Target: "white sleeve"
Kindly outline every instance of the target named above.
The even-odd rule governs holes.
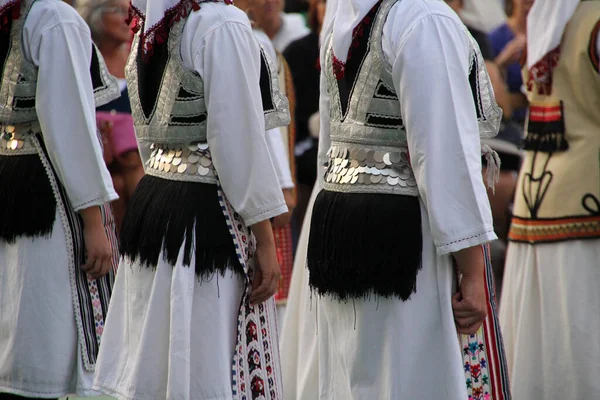
[[[463,27],[450,17],[439,15],[430,15],[419,20],[403,38],[401,32],[386,32],[384,42],[388,40],[386,57],[391,61],[395,88],[398,94],[406,130],[411,163],[414,171],[420,195],[428,213],[434,242],[438,254],[445,254],[488,242],[495,239],[489,202],[482,177],[480,139],[474,101],[468,78],[470,63],[470,43]]]
[[[90,71],[92,44],[89,31],[71,21],[54,25],[40,35],[39,39],[31,43],[29,55],[39,69],[36,96],[36,109],[43,134],[44,142],[51,162],[64,188],[75,211],[109,202],[118,198],[113,186],[110,175],[105,165],[97,132],[93,88]]]
[[[266,141],[269,148],[269,152],[274,165],[277,176],[281,189],[291,189],[294,187],[294,183],[292,179],[287,149],[285,147],[281,130],[279,127],[266,131]]]
[[[287,212],[284,198],[271,159],[265,137],[265,126],[259,82],[260,72],[260,53],[259,46],[248,27],[236,22],[227,22],[212,30],[204,39],[204,48],[201,54],[196,54],[194,64],[201,63],[208,117],[207,122],[207,138],[213,161],[225,194],[233,207],[249,226]]]

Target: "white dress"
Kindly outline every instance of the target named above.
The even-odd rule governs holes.
[[[531,245],[523,243],[509,242],[504,273],[500,319],[505,339],[509,371],[511,376],[511,387],[516,399],[547,400],[569,399],[578,400],[597,398],[600,391],[600,363],[597,358],[600,353],[600,286],[600,240],[595,239]],[[600,31],[596,39],[596,52],[600,55]]]
[[[308,286],[298,289],[300,279],[295,276],[293,281],[294,295],[284,322],[282,344],[284,381],[287,400],[364,400],[433,399],[464,400],[468,398],[462,358],[451,306],[451,298],[456,292],[456,276],[450,253],[495,240],[491,214],[485,188],[481,177],[480,140],[472,94],[468,79],[471,45],[461,22],[443,2],[429,0],[400,1],[391,10],[383,29],[383,48],[399,98],[405,123],[412,165],[420,192],[423,242],[422,267],[417,278],[417,290],[406,303],[396,299],[357,299],[343,303],[328,297],[310,297]],[[323,77],[321,83],[320,161],[329,147],[329,99]],[[301,332],[297,351],[288,351],[289,335],[295,338],[294,326],[315,326],[316,341],[311,341],[308,332]],[[303,235],[297,254],[303,254],[307,243]],[[314,368],[318,368],[318,381],[314,380]]]
[[[229,272],[199,281],[193,268],[183,266],[183,248],[174,267],[160,257],[154,271],[124,258],[119,267],[99,357],[94,388],[119,399],[144,400],[234,400],[232,390],[232,365],[238,330],[238,314],[245,283],[240,277]],[[259,44],[254,40],[247,16],[237,8],[219,3],[203,3],[199,11],[191,13],[186,22],[181,43],[181,52],[185,66],[198,72],[204,82],[208,114],[207,135],[211,154],[226,196],[248,226],[281,214],[287,210],[265,139],[264,119],[258,81],[260,66]]]
[[[22,238],[13,244],[0,243],[0,391],[34,398],[56,398],[72,392],[86,397],[92,394],[93,373],[84,369],[77,331],[69,270],[69,256],[66,245],[66,233],[58,209],[51,237]],[[38,74],[36,108],[43,132],[44,142],[53,166],[68,194],[69,200],[75,210],[106,203],[117,198],[109,173],[105,166],[96,133],[94,100],[89,68],[92,44],[89,28],[73,9],[65,3],[53,0],[38,0],[33,6],[25,22],[23,36],[24,55],[37,66],[43,65]]]

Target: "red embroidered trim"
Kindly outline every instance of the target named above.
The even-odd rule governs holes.
[[[0,30],[4,30],[8,26],[10,22],[19,18],[21,9],[21,0],[14,0],[8,2],[1,7],[0,8]]]
[[[170,29],[174,23],[179,22],[182,18],[186,18],[191,12],[200,10],[200,3],[213,2],[221,2],[222,0],[181,0],[173,7],[165,11],[164,17],[157,23],[149,29],[144,32],[145,17],[143,12],[130,4],[129,15],[127,21],[134,33],[142,32],[140,39],[142,43],[143,54],[141,54],[142,59],[147,62],[153,53],[153,48],[155,44],[161,44],[167,41]],[[227,5],[233,4],[233,0],[223,0]]]
[[[341,80],[345,74],[345,67],[347,62],[352,58],[353,49],[359,48],[360,44],[359,38],[360,39],[363,37],[365,32],[365,25],[370,24],[373,19],[374,14],[380,5],[381,0],[379,0],[361,21],[353,30],[352,37],[352,41],[348,52],[346,64],[339,59],[333,53],[333,59],[332,61],[334,74],[337,80]]]
[[[529,73],[529,78],[527,84],[528,91],[534,91],[534,84],[539,95],[550,95],[552,91],[553,76],[553,71],[559,63],[560,55],[560,45],[547,54],[539,61],[530,68]]]

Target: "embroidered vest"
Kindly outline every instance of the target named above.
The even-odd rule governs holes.
[[[596,49],[597,34],[600,28],[600,1],[588,1],[580,4],[566,29],[560,48],[560,57],[549,84],[541,85],[531,80],[528,71],[524,69],[524,81],[528,83],[528,96],[530,103],[525,144],[526,154],[518,181],[513,220],[509,235],[511,241],[537,243],[600,237],[600,79]]]
[[[324,71],[331,100],[330,113],[331,123],[330,128],[331,144],[326,165],[324,188],[331,191],[355,193],[376,193],[418,196],[418,189],[410,163],[406,133],[399,100],[393,84],[392,74],[387,65],[382,47],[383,26],[391,9],[398,0],[384,0],[376,11],[369,32],[369,38],[353,47],[352,54],[364,53],[355,76],[348,77],[351,61],[348,60],[345,77],[337,80],[335,70],[331,36],[328,40]],[[474,39],[469,35],[472,45],[469,77],[477,111],[481,137],[492,137],[497,134],[502,112],[496,104],[490,80],[486,70],[483,58]],[[361,31],[369,28],[359,27]]]
[[[153,63],[145,63],[138,54],[140,33],[136,35],[126,70],[133,118],[138,141],[149,146],[151,151],[148,158],[144,160],[146,174],[172,180],[216,184],[217,182],[207,141],[207,133],[206,122],[208,117],[204,94],[204,82],[197,72],[186,68],[183,63],[180,47],[186,20],[181,20],[172,26],[167,43],[154,46]],[[261,65],[260,84],[266,130],[290,124],[290,117],[287,98],[280,92],[277,70],[261,47]]]
[[[195,142],[206,143],[206,130],[207,112],[204,94],[204,82],[197,72],[186,68],[183,63],[180,50],[182,35],[187,19],[182,19],[171,28],[166,46],[155,46],[153,58],[154,62],[146,65],[138,55],[140,45],[139,41],[141,32],[136,35],[126,69],[126,73],[136,133],[139,141],[160,144],[187,144]],[[261,49],[261,90],[265,119],[265,128],[269,129],[289,124],[289,115],[287,99],[279,92],[277,70]]]
[[[38,121],[35,106],[35,99],[37,84],[38,67],[24,57],[22,46],[22,37],[23,27],[34,1],[22,1],[21,6],[21,17],[13,22],[9,36],[2,46],[6,53],[1,55],[3,61],[2,70],[2,80],[0,86],[0,124],[15,124]],[[94,90],[96,106],[101,106],[120,96],[117,80],[108,73],[103,59],[97,48],[94,45],[90,67]]]

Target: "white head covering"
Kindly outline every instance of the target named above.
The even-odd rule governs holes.
[[[140,40],[143,42],[143,48],[146,53],[151,53],[153,45],[155,41],[160,42],[167,40],[168,31],[172,24],[188,16],[190,12],[198,10],[201,3],[209,1],[216,2],[220,0],[131,0],[130,19],[134,21],[134,29],[136,32],[143,28]],[[232,0],[221,0],[231,5]]]
[[[319,39],[321,45],[330,33],[333,25],[334,16],[337,10],[338,4],[338,0],[328,0],[326,3],[326,8]]]
[[[506,19],[506,16],[499,0],[464,0],[463,4],[463,8],[460,12],[461,19],[466,25],[483,32],[488,33],[504,23]]]
[[[329,17],[333,18],[333,53],[337,60],[345,64],[347,60],[348,53],[353,39],[353,31],[365,17],[373,7],[377,4],[378,0],[338,0],[335,14]],[[328,11],[333,9],[327,8]]]
[[[542,60],[549,53],[554,50],[560,45],[564,31],[568,22],[572,17],[581,0],[539,0],[534,2],[527,19],[527,67],[530,69]]]

